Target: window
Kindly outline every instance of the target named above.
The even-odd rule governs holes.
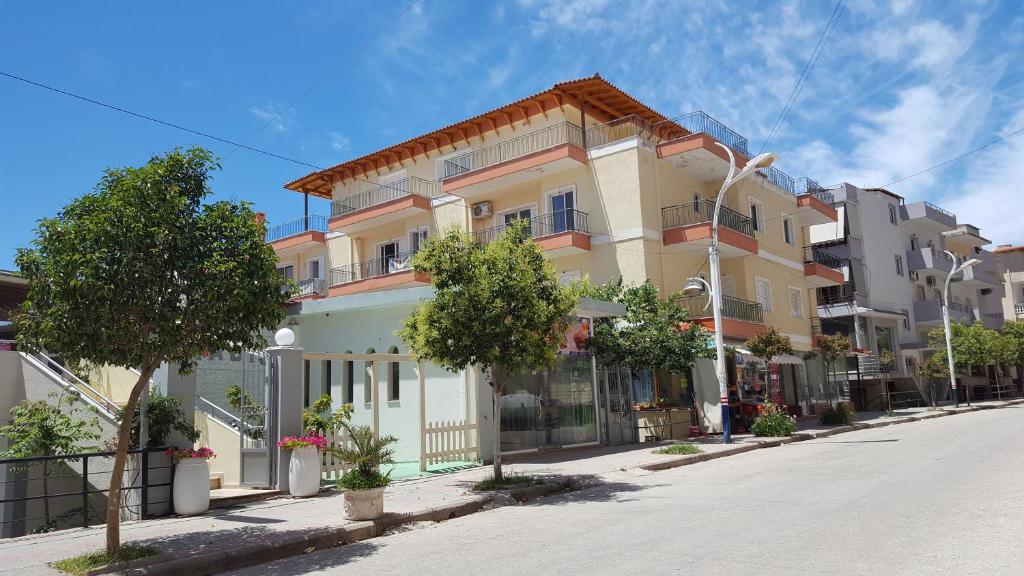
[[[764,231],[764,223],[763,204],[757,200],[750,199],[749,203],[750,215],[754,231]]]
[[[303,360],[303,407],[305,408],[310,406],[310,396],[309,391],[310,381],[310,360]]]
[[[436,166],[438,180],[442,180],[456,176],[469,171],[473,169],[474,159],[471,149],[466,148],[438,158]]]
[[[562,187],[548,193],[548,206],[552,220],[549,224],[551,228],[550,232],[544,231],[546,233],[560,233],[566,231],[570,231],[575,229],[575,204],[574,199],[575,185],[571,185]]]
[[[783,240],[786,244],[794,245],[793,221],[791,216],[783,214],[781,220],[782,224]]]
[[[365,361],[364,364],[363,376],[364,390],[364,403],[368,404],[372,402],[373,396],[373,383],[374,361]],[[366,350],[366,354],[375,354],[375,351],[372,347]]]
[[[918,285],[916,286],[917,294],[917,300],[922,301],[926,300],[926,291],[924,286]]]
[[[903,260],[901,255],[895,255],[895,261],[896,273],[900,276],[904,276]]]
[[[898,224],[897,210],[896,206],[892,204],[888,204],[889,218],[890,223],[894,225]]]
[[[307,279],[319,279],[323,278],[324,266],[322,256],[317,258],[309,259],[307,262]]]
[[[902,320],[903,330],[910,330],[909,310],[905,309],[901,309],[902,316],[903,316]]]
[[[913,252],[914,251],[918,250],[919,244],[919,243],[918,239],[916,235],[912,235],[910,239],[910,248]]]
[[[409,232],[409,251],[413,253],[417,252],[423,248],[426,242],[428,235],[428,228],[425,226],[421,226]]]
[[[700,202],[701,198],[698,192],[694,191],[693,194],[693,210],[695,214],[699,212],[700,206]]]
[[[535,210],[533,206],[522,207],[502,212],[496,215],[496,226],[504,227],[518,220],[531,220],[535,214]],[[528,229],[532,237],[537,237],[537,231],[531,225]],[[550,232],[544,232],[545,234]]]
[[[400,250],[399,242],[396,241],[380,244],[378,248],[380,263],[380,273],[387,274],[397,271],[401,269],[400,263],[398,257]]]
[[[389,363],[388,378],[388,401],[398,401],[400,398],[400,362],[394,361]],[[398,348],[393,346],[388,349],[388,354],[398,354],[399,352]]]
[[[770,281],[763,278],[755,278],[755,300],[762,305],[762,310],[768,312],[772,311],[772,295]]]
[[[278,267],[278,271],[287,279],[294,279],[294,265],[286,265]]]
[[[789,287],[789,302],[791,313],[791,317],[798,319],[803,318],[802,292],[799,288]]]
[[[343,383],[343,395],[342,402],[346,404],[350,404],[354,403],[354,363],[351,359],[344,362]],[[345,354],[351,354],[352,350],[346,350]]]

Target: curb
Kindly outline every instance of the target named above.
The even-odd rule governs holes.
[[[477,513],[494,500],[494,495],[474,495],[454,502],[404,513],[390,513],[377,520],[351,523],[342,526],[313,528],[272,543],[244,544],[230,550],[223,550],[182,558],[172,558],[164,553],[132,561],[100,567],[86,572],[87,576],[96,576],[115,573],[127,576],[170,576],[184,574],[191,576],[205,576],[248,567],[310,552],[362,541],[382,535],[391,528],[412,522],[423,521],[439,522]],[[797,432],[790,436],[754,443],[733,445],[728,448],[714,452],[682,456],[635,467],[647,471],[661,471],[708,461],[756,450],[775,447],[855,431],[913,422],[940,417],[1023,404],[1023,398],[1006,402],[1000,406],[989,405],[964,407],[934,412],[920,417],[903,417],[881,422],[859,423],[822,430]],[[572,487],[572,477],[507,491],[508,495],[519,502],[525,502],[559,493]]]

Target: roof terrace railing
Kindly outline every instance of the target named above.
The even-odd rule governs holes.
[[[570,122],[564,122],[536,130],[477,150],[473,150],[445,159],[439,170],[438,178],[443,181],[472,171],[481,169],[561,145],[570,144],[583,147],[583,128]]]
[[[310,231],[314,231],[327,232],[327,218],[323,216],[311,214],[300,218],[267,228],[265,239],[268,242],[273,242],[277,240]]]
[[[331,203],[331,216],[336,217],[412,195],[422,196],[428,198],[432,198],[440,194],[440,186],[438,182],[415,177],[408,177],[403,179],[381,185],[375,188],[336,200]]]
[[[955,218],[955,215],[951,212],[936,205],[930,202],[924,201],[923,205],[929,208],[939,212],[951,218]]]
[[[657,143],[656,126],[636,115],[625,116],[606,123],[589,127],[586,131],[586,142],[588,149],[632,138],[637,138],[649,144]]]
[[[708,199],[662,208],[662,223],[663,229],[675,228],[711,222],[713,218],[715,203]],[[719,224],[748,236],[753,236],[754,233],[752,219],[722,205],[719,215]]]
[[[745,157],[750,157],[748,140],[705,112],[697,111],[672,119],[678,124],[690,132],[707,134]]]

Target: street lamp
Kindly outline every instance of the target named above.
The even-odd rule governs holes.
[[[954,361],[952,351],[950,320],[949,309],[949,288],[951,279],[958,273],[981,262],[981,259],[973,258],[952,269],[945,281],[943,293],[943,317],[947,354],[950,381],[955,407],[959,407],[958,392],[956,382]],[[945,251],[953,262],[957,260],[951,251]]]
[[[719,383],[723,438],[725,444],[731,443],[727,380],[725,369],[723,330],[721,313],[722,301],[720,285],[719,254],[719,236],[718,231],[719,213],[726,190],[735,183],[749,176],[759,169],[769,167],[777,157],[772,153],[763,153],[747,161],[746,165],[737,173],[734,154],[730,148],[719,142],[714,142],[728,154],[730,169],[717,195],[712,221],[712,237],[709,249],[709,257],[711,280],[710,288],[713,311],[716,354],[716,374]],[[701,291],[703,280],[697,283],[696,278],[691,278],[682,292],[690,297]]]

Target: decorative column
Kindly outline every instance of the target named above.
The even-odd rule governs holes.
[[[266,439],[267,445],[273,456],[271,461],[272,483],[275,488],[283,492],[288,492],[288,453],[276,445],[279,439],[289,435],[299,435],[303,434],[302,423],[303,401],[302,387],[304,383],[303,373],[304,367],[302,348],[293,346],[294,334],[290,328],[281,328],[274,337],[278,345],[267,349],[267,357],[268,383],[271,387],[272,400],[276,405],[272,411],[273,424],[270,429],[271,437]]]

